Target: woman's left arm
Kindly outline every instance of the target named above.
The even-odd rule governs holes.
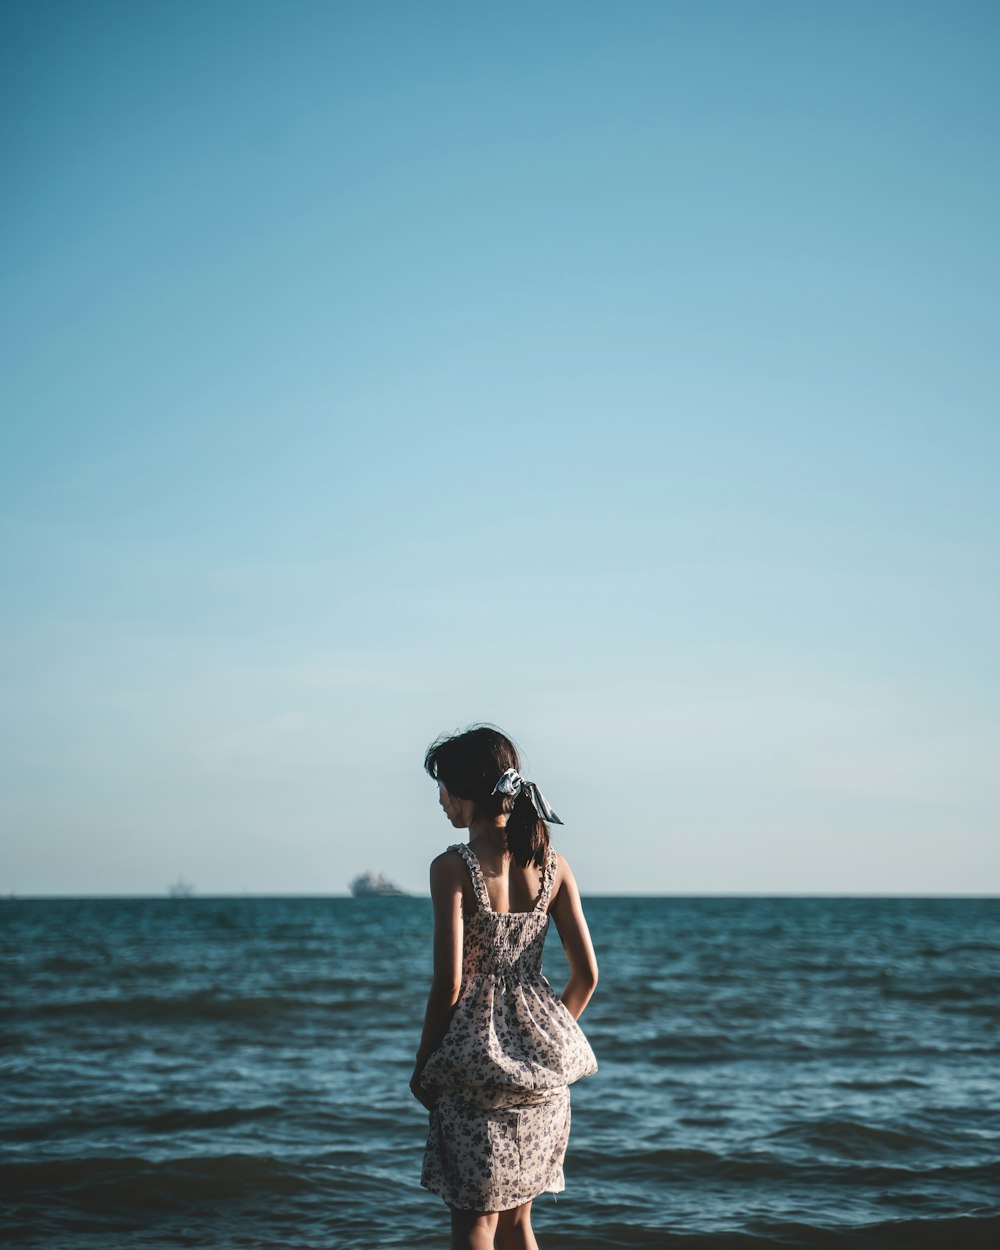
[[[444,852],[431,863],[430,882],[434,916],[433,977],[426,1008],[422,1035],[410,1084],[411,1091],[422,1104],[430,1109],[436,1102],[432,1092],[421,1085],[421,1077],[426,1062],[440,1043],[446,1031],[461,990],[463,934],[462,893],[462,861],[456,853]]]
[[[555,921],[570,967],[570,979],[559,997],[575,1019],[579,1018],[594,992],[598,981],[598,965],[575,879],[567,860],[560,854],[558,873],[550,911]]]

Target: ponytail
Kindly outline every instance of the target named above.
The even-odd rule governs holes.
[[[549,831],[546,822],[539,816],[529,795],[523,789],[514,800],[506,824],[507,844],[511,854],[522,868],[533,862],[539,868],[544,868],[549,841]]]

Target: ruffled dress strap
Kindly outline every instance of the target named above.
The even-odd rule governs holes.
[[[546,862],[543,871],[538,900],[534,909],[536,911],[546,911],[550,900],[558,859],[557,854],[551,845],[547,848]]]
[[[481,867],[477,857],[468,844],[464,843],[452,844],[448,849],[459,853],[465,862],[468,869],[479,908],[486,912],[492,911]]]

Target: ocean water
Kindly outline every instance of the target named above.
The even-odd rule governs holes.
[[[418,1185],[427,1114],[406,1090],[430,973],[431,910],[427,899],[185,898],[0,900],[2,1115],[0,1119],[0,1235],[9,1246],[55,1250],[131,1247],[445,1248],[447,1208]],[[664,897],[585,900],[602,972],[597,993],[581,1020],[600,1062],[600,1073],[575,1085],[565,1194],[535,1201],[535,1224],[542,1249],[673,1246],[702,1250],[932,1246],[958,1250],[1000,1246],[1000,899]],[[562,951],[553,929],[546,950],[545,973],[558,989],[566,976]]]

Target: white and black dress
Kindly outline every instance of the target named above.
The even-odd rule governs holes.
[[[541,972],[542,949],[549,922],[548,910],[558,857],[549,847],[536,906],[529,912],[496,913],[491,908],[479,861],[469,845],[460,843],[447,848],[461,855],[469,870],[478,908],[464,919],[462,986],[446,1033],[424,1068],[423,1081],[435,1087],[439,1100],[431,1116],[420,1184],[457,1209],[496,1212],[516,1207],[544,1193],[564,1190],[563,1163],[570,1130],[569,1084],[598,1070],[594,1053],[576,1021]]]

